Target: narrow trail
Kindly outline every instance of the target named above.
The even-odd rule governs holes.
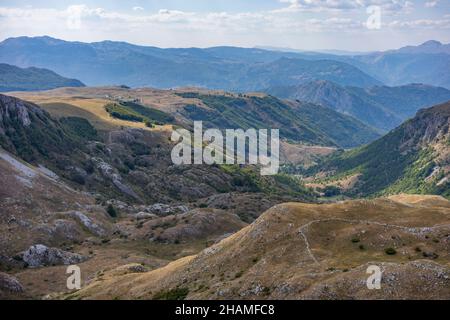
[[[440,228],[446,227],[450,227],[450,224],[443,224],[430,227],[409,227],[398,225],[378,222],[374,221],[366,220],[357,220],[338,218],[329,218],[325,219],[321,219],[313,220],[304,225],[300,227],[298,231],[300,236],[304,239],[306,245],[306,249],[310,257],[314,262],[316,264],[320,265],[320,263],[314,255],[312,251],[311,246],[305,233],[310,226],[315,223],[326,222],[333,222],[331,221],[344,222],[354,224],[370,224],[375,225],[392,228],[397,228],[409,233],[416,235],[425,232]]]

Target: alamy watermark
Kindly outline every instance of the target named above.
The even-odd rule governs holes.
[[[371,30],[376,30],[381,29],[381,7],[376,5],[372,5],[368,7],[367,7],[366,11],[369,16],[366,22],[366,27]]]
[[[377,289],[377,290],[381,289],[381,284],[382,272],[380,267],[376,265],[369,265],[366,271],[367,274],[372,274],[367,278],[366,282],[367,288],[370,290]]]
[[[67,289],[72,290],[80,290],[81,288],[81,270],[79,266],[75,265],[71,265],[67,267],[66,274],[70,274],[70,275],[67,279],[66,283]]]
[[[279,167],[279,129],[255,129],[251,128],[244,131],[243,129],[228,129],[222,130],[216,129],[208,129],[203,132],[203,125],[202,121],[194,121],[194,133],[184,129],[177,129],[172,132],[171,141],[177,143],[172,150],[171,155],[172,162],[177,165],[198,164],[248,164],[261,166],[260,175],[273,175],[278,173]],[[224,138],[223,130],[225,134]]]

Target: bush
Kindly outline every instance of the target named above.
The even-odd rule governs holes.
[[[115,218],[118,216],[116,209],[112,206],[114,205],[109,204],[106,210],[110,217]]]
[[[331,197],[339,195],[341,192],[341,191],[338,187],[331,185],[327,186],[323,190],[325,197]]]
[[[84,176],[78,173],[74,172],[75,173],[71,173],[70,177],[70,181],[71,180],[76,183],[80,185],[84,185],[85,184],[85,180]]]
[[[386,250],[385,248],[385,253],[388,255],[395,255],[397,253],[395,249],[393,248],[387,248]]]
[[[186,298],[189,293],[189,289],[187,288],[178,288],[167,291],[162,291],[155,294],[153,298],[155,300],[183,300]]]

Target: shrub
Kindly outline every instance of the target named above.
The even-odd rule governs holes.
[[[187,296],[189,293],[189,289],[187,288],[176,288],[171,290],[165,291],[161,291],[155,294],[153,298],[155,300],[184,300]]]
[[[114,208],[112,204],[109,204],[106,210],[109,215],[110,216],[114,218],[116,218],[118,214],[117,213],[116,209]]]
[[[326,197],[331,197],[339,195],[341,192],[341,191],[338,187],[331,185],[327,186],[323,190],[325,198]]]
[[[385,251],[386,254],[389,255],[395,255],[397,253],[395,249],[390,247],[391,248],[386,248]]]

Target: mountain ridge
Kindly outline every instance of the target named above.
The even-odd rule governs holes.
[[[313,170],[317,173],[321,170],[321,175],[328,173],[327,184],[331,181],[337,181],[349,175],[357,176],[357,183],[348,192],[353,195],[364,196],[383,195],[401,193],[439,194],[449,198],[450,170],[450,101],[433,107],[419,110],[414,118],[407,121],[381,138],[365,146],[346,152],[333,155]]]
[[[85,86],[81,81],[74,79],[70,79],[63,77],[52,71],[47,69],[33,67],[21,68],[8,64],[0,63],[0,92],[15,91],[26,91],[47,90],[62,87],[81,87]]]
[[[422,84],[410,84],[396,87],[378,86],[363,88],[348,86],[342,86],[332,82],[323,80],[320,80],[295,86],[285,87],[275,87],[264,90],[268,93],[272,94],[280,98],[291,99],[295,99],[323,105],[345,114],[348,114],[371,126],[387,131],[393,129],[407,119],[414,116],[417,111],[422,108],[432,106],[450,100],[450,90],[444,88],[431,86]]]

